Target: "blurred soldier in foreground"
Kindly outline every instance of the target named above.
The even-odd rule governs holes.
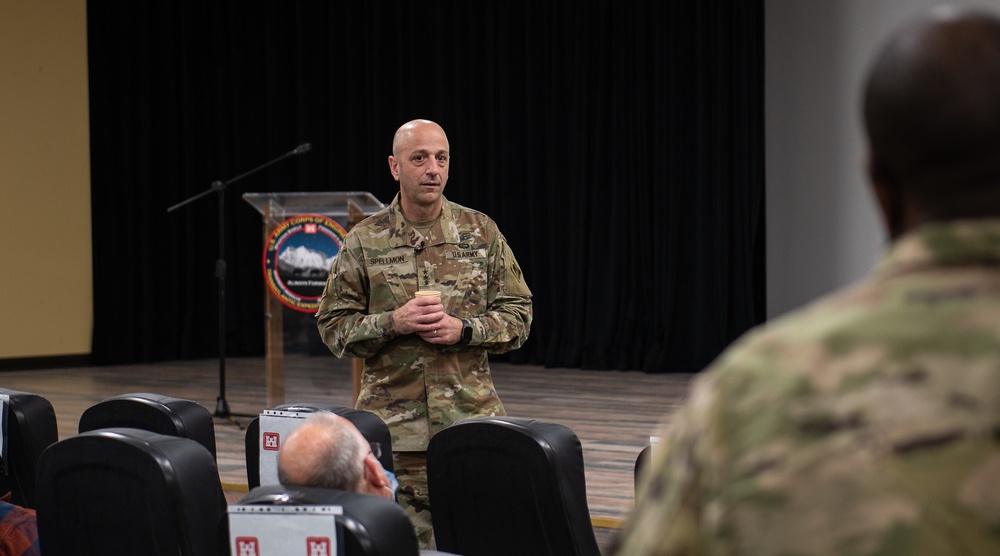
[[[897,32],[874,62],[864,93],[864,118],[869,146],[869,176],[892,241],[883,261],[867,279],[746,334],[695,381],[689,401],[666,428],[637,495],[637,505],[617,541],[621,555],[744,554],[779,555],[1000,555],[1000,18],[983,13],[938,9]]]

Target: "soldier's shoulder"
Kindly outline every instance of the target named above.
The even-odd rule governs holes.
[[[353,226],[347,233],[345,237],[345,241],[347,245],[362,246],[370,245],[373,240],[378,241],[379,238],[384,238],[390,234],[393,227],[393,217],[391,207],[386,207],[362,220]]]
[[[391,219],[392,208],[391,204],[366,217],[351,228],[351,231],[368,231],[386,226]]]
[[[470,223],[487,223],[495,228],[496,225],[492,218],[484,212],[473,208],[471,208],[448,200],[448,209],[451,210],[454,218],[459,224]]]
[[[749,329],[720,354],[711,366],[717,373],[720,387],[724,384],[732,388],[760,388],[768,391],[776,384],[782,384],[793,390],[796,383],[807,382],[817,375],[830,382],[845,380],[857,372],[853,364],[841,364],[836,362],[849,361],[857,346],[845,342],[857,335],[854,331],[869,328],[874,317],[871,309],[879,303],[873,299],[872,283],[863,281],[837,291]]]

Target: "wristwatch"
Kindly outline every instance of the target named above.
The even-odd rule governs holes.
[[[469,344],[472,340],[473,334],[473,328],[470,320],[466,319],[462,319],[463,326],[459,343],[460,346],[465,346]]]

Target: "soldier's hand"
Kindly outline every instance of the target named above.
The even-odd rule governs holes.
[[[405,335],[414,333],[421,334],[425,333],[433,335],[433,331],[441,327],[440,322],[446,317],[439,297],[414,297],[402,306],[394,310],[392,314],[393,326],[396,332],[401,335]]]
[[[428,331],[416,332],[420,337],[429,343],[440,345],[451,345],[459,342],[464,324],[461,319],[456,318],[449,315],[445,315],[436,325],[438,327]]]

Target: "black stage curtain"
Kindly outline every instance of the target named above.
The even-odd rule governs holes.
[[[111,1],[88,2],[95,305],[93,360],[103,364],[209,357],[217,353],[217,198],[215,193],[168,214],[166,208],[310,141],[313,152],[278,163],[226,189],[226,353],[250,357],[264,353],[261,216],[240,197],[245,191],[369,191],[386,204],[398,189],[386,165],[394,130],[403,122],[418,117],[439,121],[449,134],[453,158],[447,197],[492,215],[512,245],[534,293],[535,321],[529,342],[507,360],[555,367],[681,372],[698,371],[744,330],[763,320],[764,209],[763,126],[763,1],[508,0],[407,2]]]

